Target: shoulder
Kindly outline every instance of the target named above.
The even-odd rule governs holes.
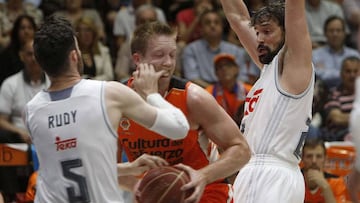
[[[15,87],[20,84],[21,84],[22,80],[23,82],[22,75],[22,71],[19,72],[10,76],[5,79],[1,85],[1,88],[4,89]]]
[[[197,107],[202,106],[205,104],[211,104],[211,102],[216,102],[212,95],[205,89],[196,84],[192,83],[190,83],[187,88],[187,99],[189,108],[192,107]]]
[[[346,53],[347,51],[347,54],[357,56],[359,57],[360,55],[359,51],[355,49],[348,47],[344,47]]]

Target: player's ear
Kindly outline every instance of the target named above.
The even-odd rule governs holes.
[[[132,58],[134,63],[136,66],[137,68],[138,66],[140,63],[140,61],[141,57],[139,53],[134,53],[133,55],[132,53]]]
[[[69,57],[70,61],[77,62],[79,59],[77,51],[75,49],[71,51],[70,52]]]

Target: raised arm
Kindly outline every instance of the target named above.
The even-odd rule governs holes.
[[[282,75],[280,80],[283,86],[289,93],[298,94],[302,93],[308,86],[312,76],[312,72],[313,72],[311,63],[312,57],[312,51],[310,35],[309,35],[305,13],[305,0],[285,0],[285,40],[284,57],[283,70]]]
[[[237,35],[241,43],[253,60],[260,68],[264,65],[258,61],[257,48],[256,33],[254,29],[250,25],[250,17],[249,12],[245,4],[242,0],[221,0],[222,6],[227,19],[231,27]]]

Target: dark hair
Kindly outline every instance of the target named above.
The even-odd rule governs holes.
[[[222,15],[216,10],[208,10],[204,11],[200,16],[200,20],[199,21],[202,26],[205,16],[207,16],[208,14],[212,14],[210,13],[217,15],[219,17],[221,24],[222,22],[222,25],[224,20]]]
[[[75,40],[75,33],[69,21],[64,18],[57,15],[52,15],[46,18],[43,24],[40,28],[35,34],[34,43],[34,50],[35,56],[37,60],[46,73],[50,76],[55,76],[62,73],[63,71],[67,70],[69,63],[68,56],[71,50],[76,49]]]
[[[19,33],[21,25],[21,24],[23,21],[24,20],[28,20],[33,28],[34,32],[36,31],[36,24],[34,18],[28,15],[21,15],[17,17],[14,23],[11,33],[11,45],[14,50],[20,50],[21,46],[22,48],[22,43],[19,38]]]
[[[305,143],[303,147],[303,153],[305,149],[306,148],[310,148],[312,149],[318,146],[321,146],[322,147],[324,151],[324,155],[326,155],[326,149],[325,145],[324,140],[318,137],[314,137],[316,138],[309,138],[305,140]]]
[[[347,57],[342,60],[341,67],[341,72],[343,71],[345,64],[347,61],[354,62],[358,62],[358,63],[360,62],[360,58],[356,56],[349,56]]]
[[[345,30],[345,22],[343,18],[335,15],[328,17],[325,22],[323,28],[324,34],[326,31],[329,23],[330,23],[335,20],[337,20],[341,21],[342,25],[342,28],[344,32]]]
[[[285,30],[285,6],[284,2],[272,2],[274,3],[269,3],[267,6],[263,7],[254,13],[251,19],[250,25],[253,26],[254,26],[263,22],[265,22],[271,20],[271,19],[278,23],[279,26],[282,27],[283,30]]]
[[[144,55],[148,47],[148,41],[154,36],[159,35],[174,36],[174,40],[176,40],[176,31],[166,24],[156,21],[153,22],[145,23],[137,27],[135,31],[134,32],[131,42],[131,53],[139,53],[143,55]]]

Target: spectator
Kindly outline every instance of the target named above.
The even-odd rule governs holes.
[[[326,45],[315,49],[313,52],[313,62],[315,67],[316,75],[324,81],[328,88],[331,88],[338,85],[340,80],[340,74],[341,64],[344,59],[350,56],[355,56],[360,58],[360,55],[358,51],[349,47],[345,46],[345,39],[346,35],[345,30],[345,23],[343,18],[336,16],[331,16],[325,21],[324,26],[324,31],[326,38]]]
[[[333,2],[326,0],[306,0],[306,16],[309,30],[312,42],[313,49],[314,48],[316,48],[325,44],[326,44],[326,39],[325,34],[323,29],[325,21],[331,16],[335,15],[340,17],[344,20],[344,15],[341,7],[337,4]]]
[[[25,43],[21,49],[19,55],[24,64],[24,69],[6,79],[1,86],[0,95],[0,129],[10,132],[6,142],[24,142],[29,141],[28,133],[26,130],[22,117],[23,108],[28,101],[39,91],[46,88],[49,84],[48,80],[39,65],[35,60],[32,45],[32,41]],[[3,134],[1,139],[6,139]]]
[[[349,118],[355,96],[355,82],[357,74],[360,68],[360,59],[356,57],[349,57],[343,60],[341,71],[341,83],[336,87],[330,90],[330,97],[328,101],[324,106],[325,116],[325,121],[324,126],[322,130],[322,136],[325,141],[342,141],[347,139],[348,132]]]
[[[316,138],[314,139],[307,139],[304,144],[302,156],[302,164],[303,162],[302,172],[304,176],[305,182],[305,203],[327,203],[344,202],[346,201],[347,193],[346,185],[343,177],[340,177],[333,174],[328,173],[324,170],[326,158],[326,149],[323,140]]]
[[[3,7],[0,7],[0,36],[1,34],[0,41],[0,50],[1,50],[7,47],[7,46],[10,42],[11,35],[15,22],[18,18],[18,17],[23,15],[27,15],[31,16],[34,20],[37,26],[39,26],[43,19],[43,14],[41,10],[37,8],[30,4],[24,3],[23,0],[7,0]]]
[[[222,39],[223,35],[223,20],[221,16],[218,12],[214,11],[207,11],[201,16],[200,23],[202,30],[202,38],[188,44],[184,49],[182,55],[182,68],[184,77],[203,87],[205,87],[218,81],[215,74],[215,70],[213,62],[213,58],[220,53],[226,53],[234,55],[236,59],[237,64],[241,67],[246,67],[245,55],[245,51],[241,48]],[[238,77],[240,80],[241,76],[241,71]],[[246,79],[242,81],[248,81]]]
[[[349,43],[351,47],[356,48],[359,52],[360,50],[360,30],[359,32],[360,26],[360,1],[356,0],[342,0],[341,4],[347,21],[351,32]]]
[[[116,39],[117,49],[118,50],[125,41],[130,39],[130,37],[135,29],[135,10],[142,5],[147,4],[151,3],[150,2],[149,0],[132,0],[130,5],[121,9],[120,10],[117,14],[115,19],[113,32]],[[159,8],[156,7],[157,16],[159,21],[162,22],[166,23],[166,20],[164,12]]]
[[[177,23],[180,41],[177,43],[183,43],[183,46],[188,43],[201,38],[201,26],[199,25],[199,21],[202,14],[206,11],[210,10],[214,10],[214,4],[213,0],[194,0],[194,2],[193,7],[187,8],[182,10],[177,13],[176,18],[176,23]]]
[[[217,101],[239,126],[243,116],[245,99],[247,94],[252,86],[243,82],[238,79],[239,70],[242,68],[237,65],[235,57],[232,54],[221,53],[215,56],[214,61],[215,73],[218,79],[218,82],[214,84],[207,87],[206,90],[211,94],[212,94]]]
[[[82,7],[82,0],[65,0],[65,10],[61,10],[56,12],[57,15],[60,15],[65,17],[70,21],[73,26],[75,26],[75,24],[80,18],[84,17],[91,18],[94,22],[98,31],[99,39],[104,40],[106,36],[103,22],[97,10],[93,9],[86,9]]]
[[[102,1],[98,2],[102,5],[99,6],[102,8],[100,13],[104,23],[105,29],[106,38],[106,42],[105,44],[109,47],[112,59],[112,64],[115,64],[116,57],[117,53],[116,54],[117,49],[116,48],[115,37],[113,33],[113,27],[117,13],[121,8],[123,5],[122,1],[116,0],[104,0],[106,1]]]
[[[77,37],[83,60],[84,67],[83,69],[83,73],[82,77],[85,78],[99,80],[113,80],[114,78],[113,68],[112,64],[111,59],[109,48],[102,44],[102,43],[99,39],[98,31],[96,26],[94,22],[91,18],[83,17],[77,21],[75,25],[75,29],[78,33]]]
[[[4,79],[13,74],[14,74],[23,69],[24,65],[22,61],[19,56],[19,52],[21,47],[27,42],[33,39],[35,30],[36,30],[36,25],[34,20],[31,16],[25,15],[20,15],[16,20],[14,24],[13,30],[11,34],[11,42],[7,47],[0,55],[0,62],[1,66],[0,71],[0,86]]]
[[[22,113],[26,103],[31,100],[34,95],[41,90],[46,88],[49,84],[49,82],[39,65],[34,58],[34,53],[32,45],[32,41],[28,41],[21,47],[19,55],[24,64],[24,69],[6,79],[1,86],[0,93],[0,143],[19,143],[30,142],[29,134],[25,127],[25,124],[22,117]],[[21,191],[21,184],[24,184],[22,177],[26,174],[25,169],[21,168],[21,176],[17,176],[19,175],[16,168],[12,167],[0,167],[0,191],[3,191],[8,201],[12,201],[14,195],[17,191]],[[26,182],[28,177],[24,178]]]
[[[117,56],[115,69],[116,77],[117,81],[122,81],[128,79],[131,74],[135,69],[135,65],[132,59],[132,55],[130,45],[130,41],[125,41],[127,42],[124,42],[123,46],[121,46]],[[138,26],[144,23],[149,22],[158,21],[157,17],[156,8],[151,5],[147,4],[146,4],[137,8],[135,12],[135,22],[136,26]]]

